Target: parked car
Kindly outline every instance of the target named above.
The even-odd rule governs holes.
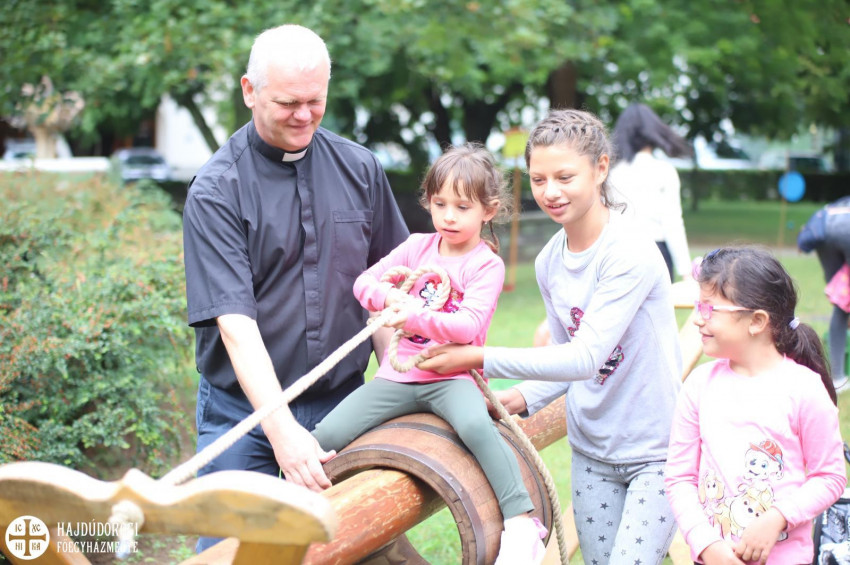
[[[746,170],[755,169],[756,165],[752,159],[739,145],[736,140],[709,141],[700,135],[694,139],[693,146],[697,168],[705,170]],[[691,169],[695,167],[694,158],[688,157],[669,158],[658,149],[655,154],[658,158],[671,162],[677,169]]]
[[[827,173],[832,172],[832,166],[825,156],[816,152],[773,150],[764,153],[759,160],[759,168],[765,170],[794,170],[803,174],[808,173]]]
[[[16,161],[24,159],[34,159],[36,155],[36,145],[34,140],[6,140],[6,149],[3,155],[3,161]]]
[[[112,154],[113,165],[123,181],[128,182],[137,181],[143,179],[150,179],[158,181],[166,181],[171,179],[172,173],[171,168],[160,153],[155,149],[147,147],[136,147],[132,148],[121,149]]]
[[[22,138],[6,138],[4,142],[5,148],[3,156],[3,161],[31,161],[37,157],[37,148],[35,139],[31,137],[24,137]],[[61,135],[55,136],[55,157],[58,159],[65,159],[73,157],[71,150],[65,138]]]

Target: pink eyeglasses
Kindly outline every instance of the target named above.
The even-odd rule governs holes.
[[[727,312],[738,312],[742,311],[753,312],[756,310],[737,306],[730,306],[714,305],[697,301],[695,303],[695,307],[698,311],[701,317],[706,321],[710,320],[714,311]]]

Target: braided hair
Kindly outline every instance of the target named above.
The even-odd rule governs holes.
[[[596,164],[603,155],[608,155],[613,161],[614,149],[605,126],[600,119],[590,112],[574,109],[560,109],[552,111],[536,125],[530,134],[525,151],[526,166],[530,166],[531,155],[534,148],[566,145],[579,154],[587,157]],[[601,187],[601,200],[607,208],[619,209],[625,206],[621,203],[611,200],[609,180],[606,178]]]

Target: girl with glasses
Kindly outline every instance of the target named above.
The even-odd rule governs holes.
[[[657,564],[663,561],[675,532],[674,516],[664,495],[663,472],[671,422],[682,369],[668,270],[653,238],[630,223],[611,199],[608,175],[612,149],[604,125],[592,114],[576,110],[556,110],[532,130],[525,153],[533,195],[539,207],[561,227],[539,254],[534,265],[546,310],[553,345],[534,348],[511,348],[450,345],[428,348],[429,359],[419,366],[444,373],[483,366],[486,377],[530,380],[497,395],[510,413],[534,413],[566,392],[566,415],[572,452],[572,505],[584,563],[629,564]]]
[[[680,394],[673,422],[665,479],[667,496],[694,559],[701,563],[742,563],[809,564],[813,555],[812,520],[842,495],[846,480],[835,393],[819,337],[814,330],[794,316],[798,296],[793,281],[779,262],[767,251],[754,247],[722,248],[709,253],[701,263],[697,277],[700,287],[697,320],[705,354],[718,359],[697,367],[687,379]]]

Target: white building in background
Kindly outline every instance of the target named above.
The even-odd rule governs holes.
[[[171,98],[166,95],[162,99],[156,113],[155,138],[155,147],[163,156],[172,169],[174,180],[189,181],[203,164],[212,156],[212,152],[194,122],[189,111],[179,105]],[[229,134],[222,126],[217,123],[215,112],[208,108],[201,110],[220,144],[224,143]]]

